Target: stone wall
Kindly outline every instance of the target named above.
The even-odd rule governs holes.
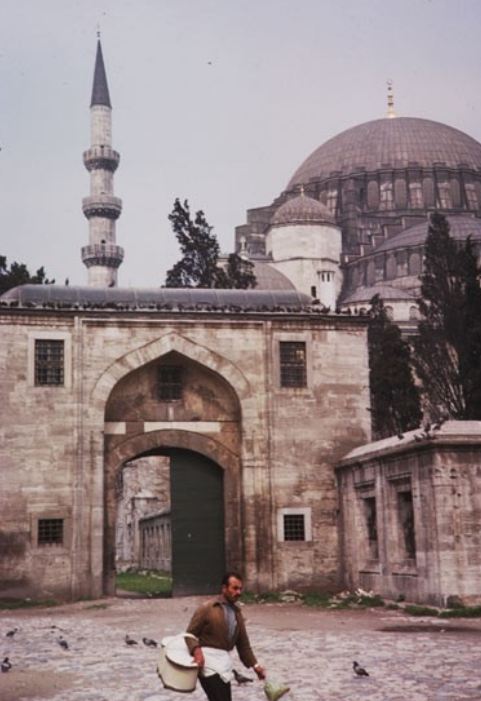
[[[36,595],[48,593],[69,597],[96,596],[111,590],[115,565],[118,472],[125,463],[163,447],[194,450],[215,461],[224,471],[225,540],[228,566],[243,569],[249,589],[335,587],[338,581],[337,496],[333,466],[348,450],[370,438],[367,350],[364,321],[316,314],[139,313],[4,309],[1,313],[0,388],[4,400],[0,406],[2,491],[0,498],[0,537],[8,550],[0,566],[0,591],[20,586]],[[37,387],[32,381],[32,340],[45,333],[65,340],[65,382],[63,386]],[[188,400],[182,404],[165,406],[152,397],[152,365],[163,360],[174,353],[187,368]],[[287,340],[306,343],[307,386],[296,389],[279,386],[279,342]],[[286,540],[278,525],[285,509],[301,510],[311,525],[310,538],[297,543]],[[64,530],[62,542],[38,545],[38,519],[62,519]]]
[[[437,430],[408,432],[403,438],[394,437],[376,442],[353,451],[341,461],[337,469],[341,509],[342,560],[345,583],[351,590],[359,586],[393,599],[400,597],[410,601],[444,606],[457,599],[469,604],[481,602],[481,422],[448,422]]]

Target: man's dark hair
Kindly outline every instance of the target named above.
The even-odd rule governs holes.
[[[228,586],[230,578],[233,577],[243,582],[243,578],[241,574],[235,571],[229,571],[224,574],[222,581],[222,586]]]

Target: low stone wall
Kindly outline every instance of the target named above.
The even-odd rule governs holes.
[[[346,586],[352,589],[361,587],[393,599],[401,597],[414,602],[446,606],[456,599],[466,604],[481,603],[481,422],[452,422],[435,428],[424,428],[363,446],[350,452],[337,466],[341,518],[340,519],[343,578]]]

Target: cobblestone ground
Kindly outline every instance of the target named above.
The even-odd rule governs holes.
[[[287,682],[292,688],[285,701],[363,701],[446,701],[481,700],[481,621],[414,619],[397,612],[384,610],[349,612],[308,610],[304,607],[280,605],[248,606],[244,609],[253,646],[260,660],[267,667],[270,678]],[[200,687],[188,697],[163,689],[155,671],[158,652],[141,644],[142,637],[160,638],[183,630],[199,599],[152,600],[111,599],[104,602],[76,604],[53,609],[0,613],[0,654],[11,659],[12,671],[0,675],[0,700],[10,701],[51,699],[55,701],[171,701],[188,698],[194,701],[206,700]],[[233,701],[251,701],[265,699],[261,682],[233,689]],[[356,677],[352,671],[352,660],[356,660],[369,671],[369,678]],[[126,634],[139,641],[139,645],[129,647],[124,640]],[[60,636],[68,641],[69,649],[64,651],[57,642]],[[15,627],[19,628],[12,639],[6,633]],[[237,661],[236,668],[249,674]]]

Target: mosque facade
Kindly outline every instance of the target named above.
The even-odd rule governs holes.
[[[408,319],[415,302],[428,214],[433,207],[447,213],[456,236],[477,235],[481,212],[481,145],[455,129],[424,120],[389,118],[354,127],[321,146],[296,172],[283,193],[269,206],[249,211],[247,223],[236,231],[236,250],[254,262],[258,283],[255,290],[118,288],[117,272],[125,253],[116,241],[116,224],[123,203],[114,193],[114,174],[120,159],[111,140],[112,109],[100,41],[98,42],[91,105],[91,144],[83,156],[92,187],[82,206],[89,225],[89,240],[80,253],[88,271],[88,286],[26,285],[8,291],[0,298],[1,352],[0,461],[4,487],[0,495],[0,595],[77,598],[114,594],[116,570],[130,564],[161,562],[172,571],[174,594],[198,594],[214,592],[226,567],[243,571],[249,590],[298,589],[337,590],[344,582],[359,583],[359,567],[345,561],[350,543],[373,537],[374,482],[374,459],[368,449],[358,458],[356,451],[371,440],[366,319],[358,312],[376,290]],[[422,588],[412,589],[414,598],[437,600],[444,595],[435,580],[428,578]],[[413,524],[414,502],[403,496],[400,503]],[[397,593],[393,580],[376,580],[385,594]],[[409,470],[402,468],[403,492],[411,494]],[[350,479],[364,461],[369,479]],[[359,501],[356,483],[370,488],[365,502]],[[400,528],[398,552],[408,532]],[[168,543],[169,553],[157,551],[160,543]],[[347,486],[340,496],[338,482]]]

